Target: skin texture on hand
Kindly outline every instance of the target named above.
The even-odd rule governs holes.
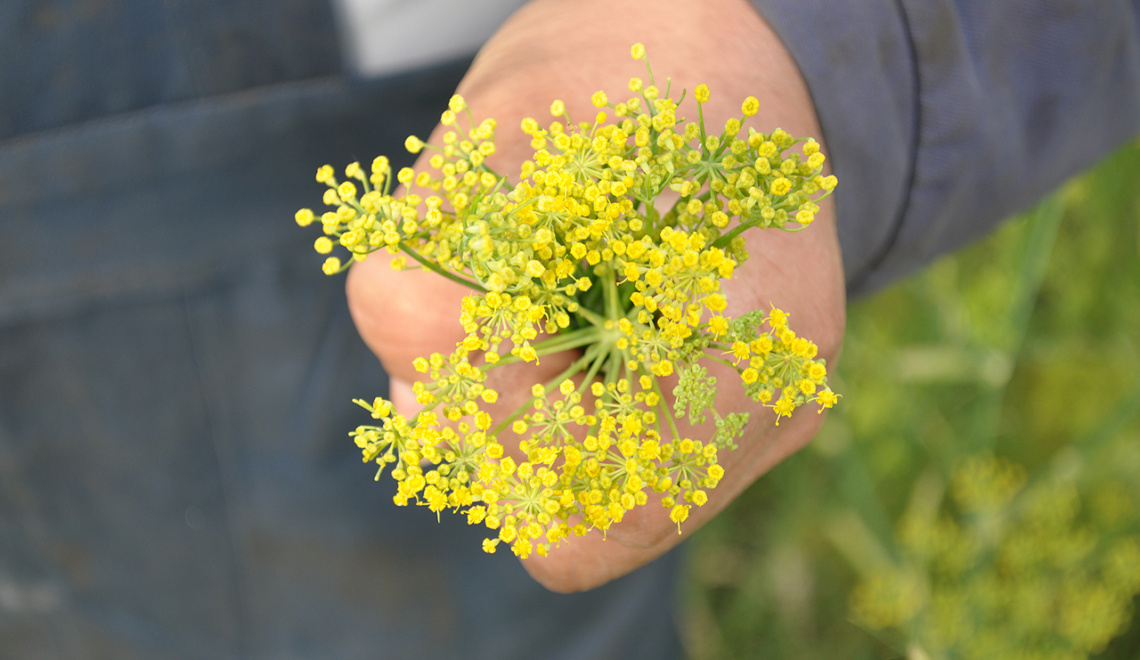
[[[527,115],[547,125],[551,101],[563,99],[572,121],[591,120],[597,110],[590,103],[591,93],[602,89],[613,100],[628,98],[628,79],[645,74],[642,65],[629,59],[629,46],[637,40],[645,44],[659,86],[670,76],[674,97],[681,87],[690,90],[677,115],[696,118],[690,91],[702,82],[712,90],[704,111],[709,130],[718,130],[730,116],[740,117],[740,104],[749,94],[761,99],[761,110],[745,124],[768,133],[779,126],[796,137],[815,137],[827,153],[806,85],[782,43],[746,0],[689,2],[682,0],[539,0],[519,11],[484,47],[457,91],[464,96],[477,121],[490,116],[497,120],[496,151],[487,164],[511,178],[534,152],[518,126]],[[819,353],[833,369],[841,345],[845,320],[844,284],[832,199],[827,197],[810,228],[797,234],[755,229],[746,233],[750,257],[723,286],[730,316],[777,306],[790,314],[790,327],[819,346]],[[393,272],[388,254],[379,251],[351,268],[347,282],[348,303],[359,332],[391,376],[391,400],[407,415],[418,409],[409,383],[418,378],[411,361],[434,352],[450,353],[465,334],[459,323],[460,300],[471,291],[426,270]],[[604,537],[597,529],[552,549],[548,557],[531,556],[522,563],[534,578],[552,590],[566,592],[595,588],[654,559],[683,540],[667,511],[652,499],[648,505],[633,510]],[[737,373],[712,362],[706,365],[719,382],[715,408],[722,413],[748,411],[752,416],[737,450],[719,454],[725,476],[703,507],[694,507],[682,527],[687,536],[717,514],[758,477],[809,442],[823,421],[812,404],[776,426],[773,412],[746,398]],[[540,365],[515,365],[491,371],[487,385],[500,391],[500,401],[486,409],[493,415],[507,415],[529,396],[530,385],[555,376],[574,360],[573,352],[542,357]],[[699,428],[681,426],[681,432],[697,440],[711,436],[710,424]],[[415,169],[424,169],[426,155]]]

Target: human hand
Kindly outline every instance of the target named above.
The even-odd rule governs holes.
[[[632,40],[645,43],[657,70],[670,73],[675,88],[708,84],[714,96],[705,106],[706,121],[715,126],[738,114],[740,102],[750,94],[762,99],[761,110],[749,123],[765,132],[781,127],[798,136],[821,135],[806,87],[784,47],[751,6],[742,0],[703,2],[632,0],[626,2],[539,0],[521,11],[485,46],[458,90],[480,118],[494,116],[499,122],[495,153],[488,161],[498,172],[511,173],[532,154],[528,137],[515,129],[524,116],[544,117],[555,97],[565,101],[571,119],[589,119],[595,112],[588,99],[595,90],[624,90],[629,76],[625,50]],[[775,305],[788,312],[798,332],[819,344],[820,356],[835,364],[844,327],[844,286],[832,203],[828,197],[810,228],[798,234],[753,230],[746,234],[751,256],[723,286],[730,316]],[[427,271],[392,272],[386,253],[378,252],[352,268],[347,285],[349,304],[360,333],[391,375],[391,399],[405,415],[415,410],[413,358],[434,352],[449,353],[465,335],[458,321],[459,300],[470,291]],[[548,557],[529,557],[523,563],[536,579],[556,592],[590,589],[626,573],[664,553],[682,539],[664,507],[648,506],[633,510],[603,538],[598,530],[552,549]],[[777,427],[774,414],[746,397],[736,372],[711,363],[710,374],[718,377],[717,411],[751,411],[751,419],[737,450],[720,454],[725,475],[704,506],[693,510],[683,529],[692,532],[726,506],[757,477],[811,440],[823,417],[803,409]],[[540,365],[515,365],[491,371],[489,384],[502,395],[487,412],[506,415],[527,399],[531,385],[556,375],[575,359],[570,352],[543,357]],[[709,429],[681,427],[680,432],[694,438],[709,437]]]

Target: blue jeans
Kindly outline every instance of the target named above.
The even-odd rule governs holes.
[[[335,39],[326,7],[292,1],[290,22],[277,2],[200,2],[172,31],[185,51],[187,30],[208,33],[218,19],[208,12],[238,12],[248,30],[276,30],[264,38],[315,51],[316,65],[275,66],[288,57],[250,57],[230,72],[224,40],[202,40],[194,64],[223,80],[180,87],[152,71],[110,76],[107,62],[75,45],[81,37],[153,49],[145,34],[90,34],[21,23],[49,4],[28,0],[0,9],[0,41],[25,39],[44,82],[38,94],[6,64],[0,76],[0,380],[0,656],[15,658],[668,658],[680,655],[674,622],[677,553],[599,590],[572,596],[551,595],[531,580],[509,553],[483,554],[479,542],[485,532],[445,513],[440,524],[426,509],[394,507],[390,480],[376,482],[346,433],[368,417],[348,401],[384,393],[387,378],[355,333],[345,307],[342,278],[325,278],[311,246],[314,235],[291,222],[295,208],[318,205],[322,187],[311,179],[317,165],[399,154],[407,133],[427,134],[466,66],[463,62],[378,81],[351,81],[315,42]],[[101,4],[113,29],[163,25],[152,2]],[[138,67],[174,71],[178,54],[138,52]],[[54,66],[70,65],[75,85],[54,87]]]

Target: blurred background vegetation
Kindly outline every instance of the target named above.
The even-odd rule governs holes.
[[[1010,659],[1140,658],[1140,622],[1133,615],[1140,589],[1140,226],[1140,143],[1133,143],[981,242],[878,294],[850,305],[847,341],[833,386],[845,395],[812,445],[764,477],[689,543],[690,570],[683,623],[688,650],[695,660],[730,658],[812,659],[965,658]]]

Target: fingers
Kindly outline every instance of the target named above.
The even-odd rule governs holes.
[[[350,313],[363,340],[380,359],[389,375],[395,380],[414,381],[417,375],[412,366],[414,358],[436,352],[449,352],[465,336],[459,320],[462,298],[471,291],[461,285],[424,270],[393,271],[390,266],[392,257],[384,250],[373,253],[366,259],[353,265],[346,280],[346,291]]]
[[[411,417],[424,407],[416,400],[411,381],[396,377],[390,375],[389,386],[389,397],[396,410],[405,416]]]

